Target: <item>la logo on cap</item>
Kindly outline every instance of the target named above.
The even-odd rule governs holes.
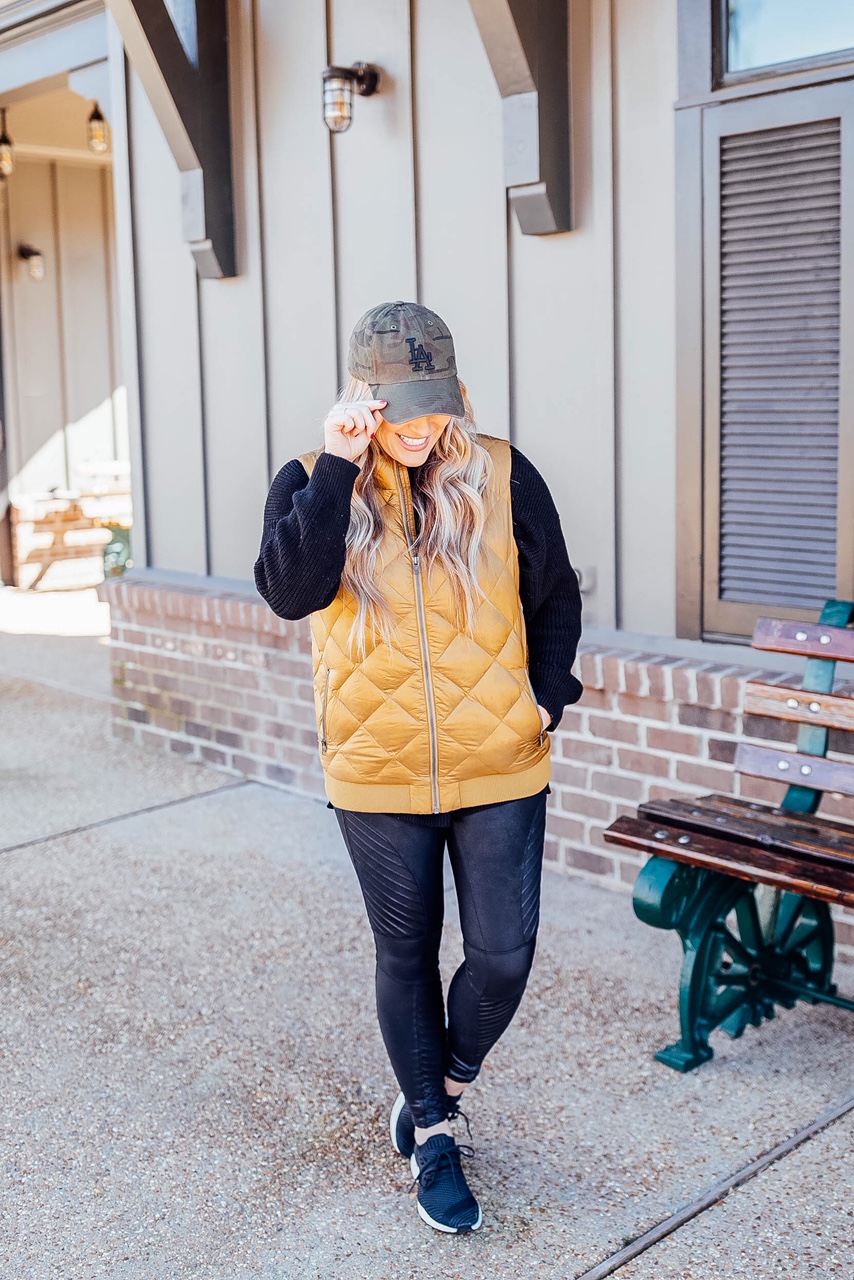
[[[411,337],[404,339],[410,348],[410,352],[409,365],[417,372],[425,371],[430,372],[434,371],[432,354],[427,352],[423,344],[419,342],[416,338]]]

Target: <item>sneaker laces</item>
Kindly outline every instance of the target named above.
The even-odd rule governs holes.
[[[459,1099],[461,1095],[454,1095],[456,1096],[447,1095],[449,1099],[449,1107],[447,1117],[450,1120],[454,1120],[461,1116],[464,1119],[466,1126],[469,1139],[473,1138],[468,1117],[464,1111],[459,1107]]]
[[[455,1143],[453,1147],[445,1147],[438,1151],[431,1152],[420,1158],[416,1156],[419,1163],[419,1173],[413,1180],[408,1190],[408,1195],[412,1193],[418,1183],[427,1190],[435,1182],[443,1161],[447,1158],[452,1172],[458,1168],[462,1173],[460,1156],[475,1157],[474,1148],[466,1144]]]

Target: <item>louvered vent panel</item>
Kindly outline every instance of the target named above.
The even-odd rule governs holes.
[[[836,594],[836,558],[840,251],[840,122],[832,120],[728,137],[721,142],[721,459],[720,595],[723,600],[814,608]]]

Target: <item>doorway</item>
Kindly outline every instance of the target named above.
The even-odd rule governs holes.
[[[0,341],[2,345],[2,427],[0,447],[0,580],[27,590],[88,586],[130,563],[131,493],[127,410],[118,339],[109,82],[104,22],[95,22],[91,17],[77,25],[76,39],[70,40],[67,23],[56,32],[56,43],[48,50],[43,28],[33,41],[47,75],[18,85],[15,67],[30,75],[40,60],[20,37],[7,49],[0,39],[0,107],[5,113],[5,135],[0,141],[0,227]],[[62,48],[68,49],[70,66],[57,70]]]

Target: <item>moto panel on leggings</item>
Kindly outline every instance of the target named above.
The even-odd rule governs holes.
[[[521,1001],[533,960],[538,929],[547,790],[536,795],[452,813],[447,827],[418,826],[395,815],[335,810],[360,885],[376,946],[376,998],[380,1028],[393,1069],[418,1127],[428,1128],[446,1116],[444,1077],[469,1082],[477,1077],[485,1057],[509,1025]],[[447,1032],[438,956],[444,917],[443,860],[446,843],[457,890],[465,958],[449,983]]]

